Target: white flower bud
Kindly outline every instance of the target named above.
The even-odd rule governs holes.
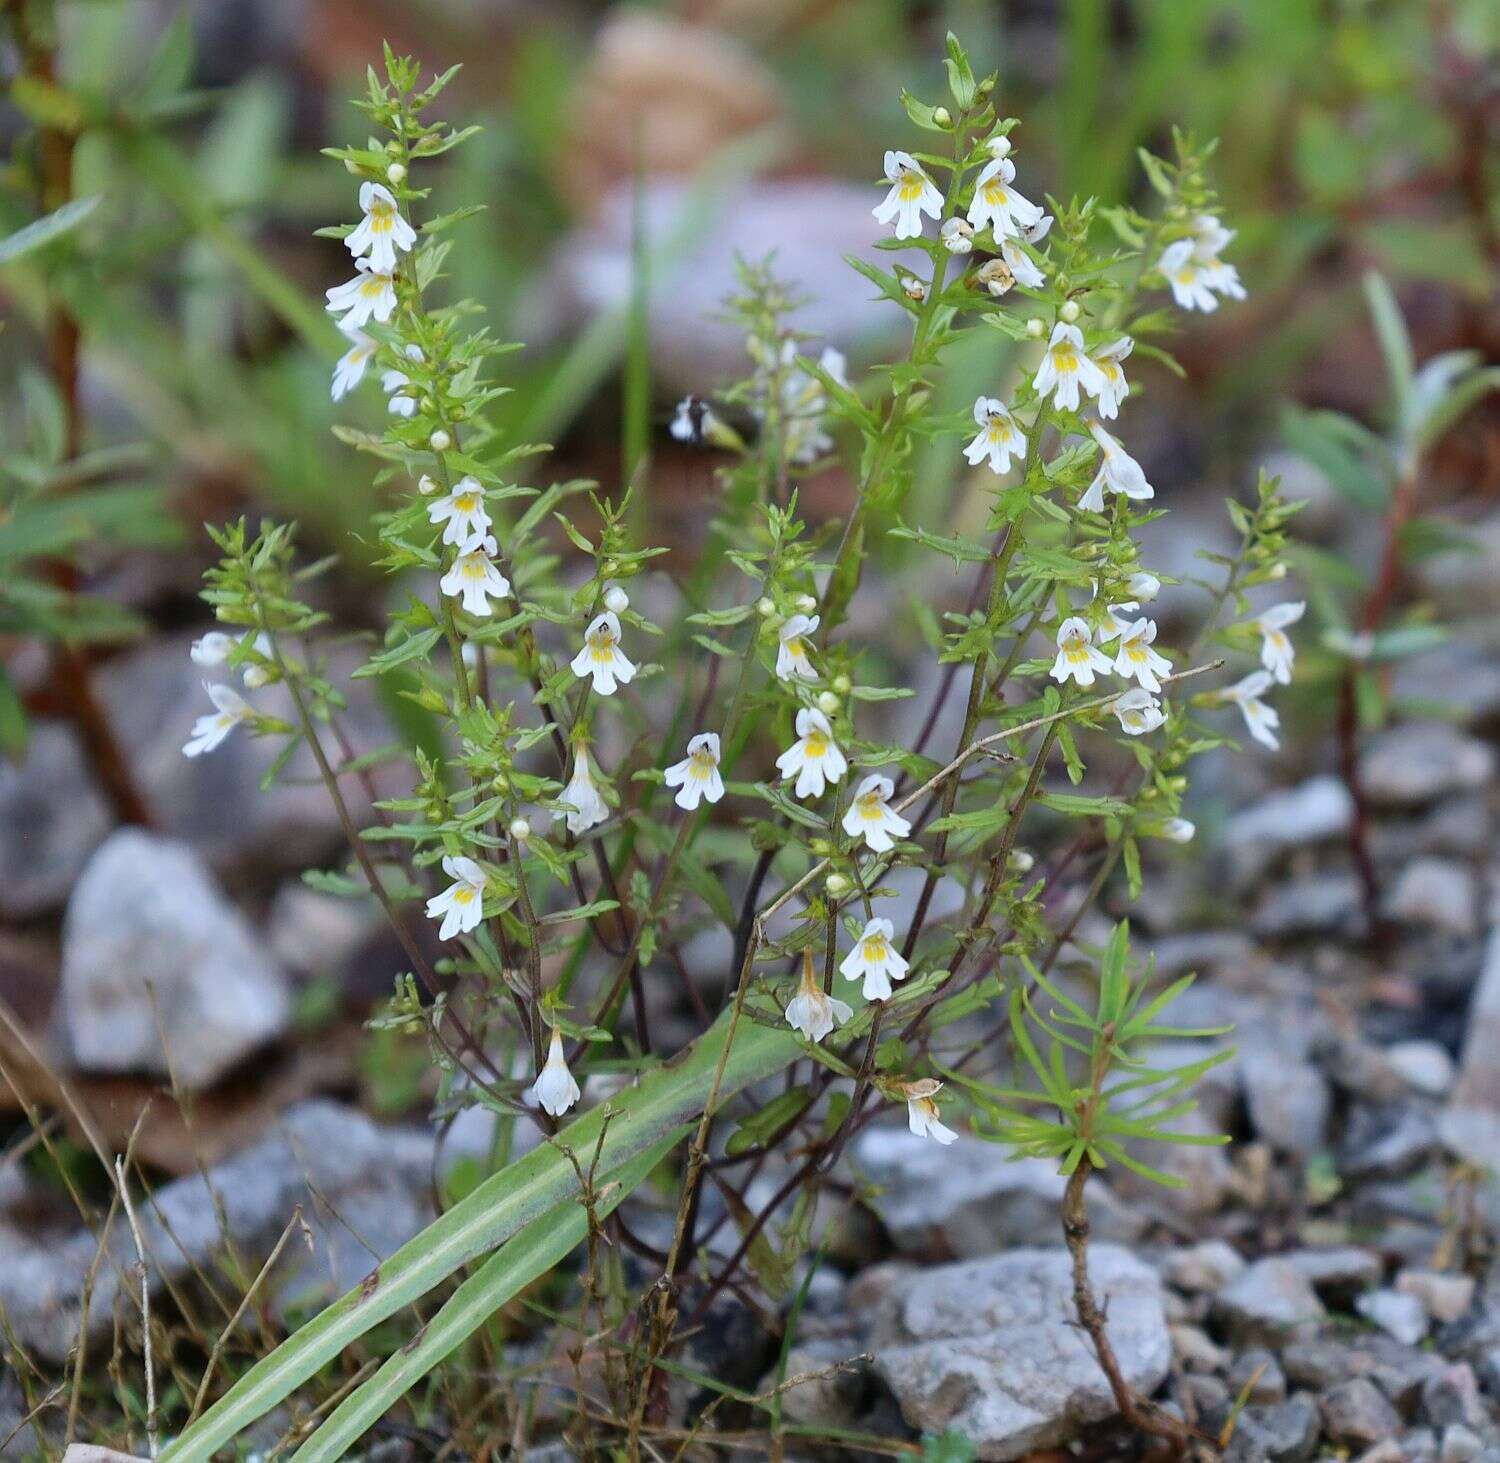
[[[839,710],[841,700],[831,691],[824,690],[817,698],[818,709],[826,715],[831,716]]]
[[[1063,303],[1059,311],[1060,318],[1066,323],[1071,324],[1077,321],[1081,313],[1081,309],[1076,300],[1069,299]]]
[[[434,453],[443,453],[449,450],[452,445],[451,435],[445,430],[440,428],[434,431],[429,438],[429,446]]]
[[[845,876],[839,873],[832,873],[825,880],[825,890],[830,897],[837,898],[847,894],[852,887],[851,881]]]
[[[603,598],[603,602],[607,610],[618,615],[626,610],[630,603],[628,595],[622,587],[616,584],[612,584],[606,590]]]
[[[902,278],[902,287],[908,298],[917,303],[925,301],[928,292],[926,284],[914,276],[907,275]]]
[[[518,841],[523,841],[530,837],[532,830],[529,821],[523,817],[517,817],[510,822],[508,829],[510,836]]]
[[[352,159],[345,159],[344,165],[349,173],[357,176],[360,170],[359,165]]]
[[[818,602],[816,597],[809,594],[801,594],[795,601],[797,609],[804,614],[811,614],[818,608]]]
[[[932,119],[936,125],[942,128],[950,128],[953,123],[952,114],[946,106],[939,106],[934,109]]]
[[[1009,868],[1019,874],[1025,874],[1031,871],[1035,863],[1034,855],[1024,850],[1014,850],[1009,857]]]
[[[1278,561],[1268,570],[1267,577],[1272,580],[1280,580],[1285,578],[1287,574],[1287,565],[1283,561]]]
[[[407,169],[404,164],[396,162],[389,165],[386,174],[388,181],[394,185],[400,185],[405,179],[407,175]]]
[[[420,493],[426,497],[439,491],[439,485],[429,474],[422,474],[418,481],[418,488]]]
[[[774,602],[770,597],[763,597],[757,601],[756,609],[758,614],[768,619],[775,614],[776,610]]]
[[[1007,156],[1012,150],[1012,145],[1008,136],[1001,135],[990,138],[985,145],[993,159],[1001,159]]]
[[[846,674],[841,673],[833,679],[832,686],[833,691],[841,696],[848,694],[852,688],[852,682]]]
[[[1043,321],[1038,317],[1031,317],[1026,324],[1026,333],[1029,338],[1039,339],[1043,336],[1045,329]]]

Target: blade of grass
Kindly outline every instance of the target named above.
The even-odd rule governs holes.
[[[551,1146],[536,1149],[489,1178],[376,1269],[364,1282],[318,1315],[255,1366],[162,1453],[163,1463],[206,1463],[218,1449],[289,1394],[373,1326],[419,1298],[457,1270],[507,1240],[578,1193],[577,1176],[564,1155]],[[720,1059],[729,1045],[718,1090],[720,1100],[787,1067],[802,1051],[793,1032],[742,1023],[731,1045],[728,1011],[674,1063],[645,1074],[636,1086],[610,1101],[613,1114],[601,1141],[606,1109],[595,1108],[564,1129],[560,1139],[581,1153],[600,1149],[600,1171],[610,1171],[639,1156],[699,1114],[712,1091]]]
[[[518,1293],[563,1260],[588,1235],[588,1216],[582,1204],[571,1200],[536,1221],[506,1243],[456,1290],[411,1345],[395,1352],[370,1379],[354,1390],[294,1454],[292,1463],[331,1463],[344,1454],[397,1400]],[[608,1190],[594,1205],[596,1217],[608,1216],[691,1129],[685,1124],[605,1179]]]

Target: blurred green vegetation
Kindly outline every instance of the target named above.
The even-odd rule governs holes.
[[[0,236],[39,216],[39,128],[76,142],[73,194],[100,202],[67,236],[0,270],[6,378],[33,359],[50,302],[77,315],[94,390],[86,446],[143,440],[155,446],[183,517],[192,522],[237,499],[296,514],[315,537],[356,555],[346,536],[371,488],[362,464],[332,441],[332,423],[382,411],[378,397],[332,406],[326,383],[338,338],[321,308],[321,290],[348,273],[340,249],[310,235],[353,208],[316,148],[349,127],[340,98],[358,89],[351,58],[376,53],[383,33],[437,61],[468,62],[452,105],[480,114],[486,129],[445,171],[433,207],[486,202],[450,259],[454,292],[481,300],[499,337],[517,335],[578,209],[579,187],[567,183],[595,75],[597,34],[618,11],[595,5],[358,7],[319,0],[240,6],[205,0],[165,7],[142,0],[29,0],[8,9],[56,38],[57,77],[47,83],[12,67],[3,122],[9,158],[0,179]],[[1306,375],[1345,330],[1363,330],[1358,278],[1369,265],[1432,296],[1412,324],[1418,348],[1491,346],[1497,333],[1496,82],[1500,10],[1489,0],[1062,0],[1055,4],[956,0],[921,7],[898,0],[688,0],[636,8],[718,24],[778,86],[786,117],[771,155],[763,139],[726,152],[707,145],[706,211],[757,163],[783,173],[870,179],[884,144],[900,144],[910,130],[889,102],[901,79],[935,90],[943,29],[964,34],[980,66],[1000,68],[1004,109],[1016,115],[1033,194],[1059,182],[1114,202],[1140,188],[1136,148],[1163,145],[1171,125],[1220,142],[1216,168],[1251,304],[1194,324],[1212,368],[1206,397],[1221,454],[1264,445],[1279,398],[1319,392]],[[587,447],[620,428],[622,388],[634,403],[625,456],[638,456],[645,367],[621,370],[635,332],[623,311],[519,358],[506,411],[519,435]],[[226,16],[243,11],[257,43],[226,51]],[[955,401],[976,373],[997,360],[955,362]],[[6,439],[17,440],[21,405],[13,391],[3,403]],[[612,490],[619,451],[587,461]],[[1357,361],[1340,388],[1357,396],[1363,380]],[[1379,405],[1380,372],[1370,361],[1370,406]]]

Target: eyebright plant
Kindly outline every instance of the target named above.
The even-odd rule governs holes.
[[[390,405],[384,430],[340,433],[374,462],[384,505],[369,526],[405,599],[356,678],[374,678],[432,722],[420,746],[358,756],[344,728],[345,694],[329,670],[331,626],[310,603],[290,526],[224,527],[205,595],[221,626],[195,653],[220,672],[187,754],[248,734],[310,749],[349,834],[353,867],[312,875],[319,887],[379,899],[412,963],[381,1023],[425,1033],[442,1074],[444,1109],[475,1103],[544,1140],[476,1189],[248,1375],[184,1432],[167,1456],[202,1459],[373,1326],[489,1252],[418,1337],[339,1403],[301,1452],[333,1457],[518,1289],[589,1241],[571,1324],[609,1349],[607,1418],[581,1400],[571,1436],[638,1455],[664,1413],[663,1367],[718,1294],[753,1280],[780,1298],[815,1239],[814,1205],[853,1136],[887,1109],[939,1144],[985,1139],[1052,1156],[1074,1177],[1118,1164],[1173,1182],[1140,1155],[1141,1141],[1197,1141],[1171,1128],[1196,1072],[1156,1073],[1148,1065],[1166,993],[1132,976],[1124,925],[1104,952],[1068,942],[1117,869],[1138,897],[1146,844],[1194,837],[1182,810],[1188,763],[1244,727],[1274,749],[1273,685],[1291,675],[1290,610],[1252,600],[1281,577],[1287,509],[1268,480],[1229,509],[1241,546],[1178,583],[1141,561],[1138,531],[1165,510],[1129,445],[1130,404],[1172,360],[1161,344],[1181,310],[1242,296],[1200,147],[1179,136],[1172,159],[1143,156],[1155,210],[1027,197],[1016,128],[950,37],[946,103],[903,98],[908,117],[937,150],[885,154],[888,269],[851,261],[908,327],[905,352],[860,378],[788,323],[796,304],[768,262],[746,262],[727,312],[745,328],[748,371],[736,385],[680,404],[669,433],[718,462],[719,509],[692,566],[670,580],[637,530],[651,471],[614,499],[583,483],[534,481],[538,449],[491,424],[506,355],[463,301],[443,302],[444,264],[467,215],[427,212],[429,164],[468,137],[431,117],[451,71],[422,86],[417,64],[389,53],[360,105],[375,136],[331,153],[359,182],[338,237],[351,259],[327,300],[350,342],[333,373],[336,398],[378,382]],[[939,667],[930,703],[898,719],[917,670],[850,628],[861,594],[896,616],[888,582],[866,582],[876,552],[884,563],[954,560],[972,580],[966,605],[912,607]],[[989,520],[977,536],[909,519],[916,447],[928,442],[989,488]],[[971,384],[974,412],[941,413],[934,391],[954,343],[973,330],[998,332],[1010,364]],[[663,1253],[609,1213],[660,1164],[675,1176],[673,1238]],[[800,485],[838,459],[857,487],[846,514],[820,523],[802,514]],[[347,789],[404,766],[409,791],[377,802],[365,827]],[[685,946],[715,930],[726,952],[717,982],[694,981]],[[707,1181],[724,1195],[740,1236],[727,1258],[700,1201]],[[684,1045],[661,1040],[664,984],[700,1033]],[[634,1247],[660,1277],[637,1301],[626,1290],[618,1254]],[[943,710],[963,698],[957,742],[939,745]],[[1135,1096],[1100,1087],[1122,1065]],[[1054,1042],[1039,1065],[1031,1026]],[[1014,1096],[1030,1070],[1042,1096]],[[751,1181],[778,1177],[769,1201]]]

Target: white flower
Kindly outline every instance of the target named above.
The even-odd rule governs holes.
[[[1138,686],[1130,689],[1111,703],[1109,708],[1118,718],[1122,731],[1129,736],[1137,736],[1149,733],[1162,725],[1167,718],[1157,698],[1144,688]]]
[[[1190,820],[1180,817],[1171,817],[1151,827],[1148,831],[1169,841],[1181,844],[1190,843],[1196,832],[1195,824]]]
[[[843,830],[853,838],[863,837],[868,847],[875,852],[885,852],[893,846],[893,838],[904,838],[911,830],[911,823],[888,806],[894,792],[894,784],[890,779],[879,774],[871,774],[861,782],[842,820]]]
[[[789,617],[779,628],[777,658],[775,672],[779,680],[788,682],[794,680],[815,681],[819,675],[810,662],[808,639],[819,627],[820,617],[797,614]]]
[[[1148,500],[1154,497],[1154,490],[1147,480],[1139,463],[1125,451],[1119,441],[1097,423],[1090,423],[1089,430],[1101,451],[1099,468],[1089,487],[1079,501],[1079,510],[1101,513],[1105,511],[1104,488],[1136,501]]]
[[[1148,603],[1156,598],[1161,588],[1161,581],[1154,575],[1146,571],[1138,571],[1130,576],[1128,583],[1130,591],[1140,603]]]
[[[1093,644],[1092,633],[1086,621],[1080,617],[1074,616],[1063,621],[1057,632],[1058,654],[1048,675],[1063,685],[1071,678],[1081,687],[1093,686],[1096,674],[1109,674],[1112,668],[1110,657]]]
[[[450,493],[430,504],[427,511],[429,520],[433,525],[445,524],[441,543],[457,546],[462,552],[481,542],[489,535],[491,520],[486,509],[484,492],[479,482],[472,476],[465,476],[459,480]]]
[[[1196,232],[1192,237],[1181,239],[1168,246],[1161,256],[1157,267],[1166,279],[1179,306],[1185,309],[1198,309],[1209,312],[1217,308],[1218,296],[1239,299],[1245,298],[1245,291],[1234,266],[1219,259],[1219,252],[1235,236],[1210,215],[1201,215],[1196,221]]]
[[[996,239],[1016,236],[1040,222],[1044,211],[1025,198],[1011,186],[1015,176],[1015,166],[1008,156],[995,157],[976,178],[974,195],[967,212],[968,221],[976,230],[990,226]]]
[[[551,1034],[548,1056],[541,1072],[534,1083],[522,1096],[529,1105],[539,1106],[554,1118],[560,1116],[578,1102],[581,1092],[567,1065],[560,1031],[554,1027]]]
[[[1290,637],[1285,633],[1285,628],[1301,619],[1305,611],[1305,602],[1289,602],[1272,607],[1254,621],[1262,636],[1261,663],[1277,683],[1290,685],[1295,653]]]
[[[1085,354],[1083,336],[1076,325],[1060,321],[1054,327],[1046,350],[1033,382],[1034,389],[1042,396],[1051,394],[1057,408],[1077,411],[1080,401],[1080,386],[1096,398],[1105,388],[1105,378],[1100,368]]]
[[[236,648],[245,642],[222,632],[215,631],[207,633],[193,642],[190,651],[190,659],[199,666],[212,667],[224,664]],[[271,669],[255,660],[244,664],[241,674],[245,685],[251,689],[257,689],[267,684],[272,678]],[[268,661],[272,655],[271,641],[263,631],[254,636],[253,651]]]
[[[821,798],[828,784],[836,783],[844,776],[848,765],[844,755],[833,739],[832,730],[827,718],[820,710],[802,707],[796,715],[797,741],[777,758],[777,766],[786,780],[796,776],[794,792],[798,798]]]
[[[216,708],[216,712],[197,717],[190,738],[183,746],[183,754],[191,759],[218,747],[239,723],[253,720],[256,714],[253,709],[237,692],[227,686],[204,682],[205,690]]]
[[[1007,135],[996,135],[986,140],[985,147],[993,159],[999,159],[1008,156],[1012,150],[1012,143]]]
[[[336,362],[333,375],[331,391],[332,400],[337,402],[360,384],[378,348],[377,342],[361,331],[353,330],[346,333],[350,342],[349,348]]]
[[[892,994],[891,980],[904,980],[909,966],[892,944],[894,928],[890,920],[878,917],[868,920],[854,947],[840,964],[840,971],[848,980],[864,980],[863,993],[867,1000],[887,1000]]]
[[[388,369],[382,373],[382,388],[389,396],[388,409],[394,414],[408,419],[415,415],[418,403],[415,395],[406,393],[403,389],[411,384],[410,378],[405,372],[395,369]],[[420,362],[424,359],[420,347],[414,344],[408,344],[403,351],[407,358],[415,362]]]
[[[592,677],[593,690],[603,696],[613,695],[618,684],[628,684],[634,677],[637,668],[620,649],[621,627],[619,619],[613,611],[603,611],[590,623],[585,633],[583,646],[571,662],[573,673],[580,679]]]
[[[811,951],[805,951],[798,993],[787,1004],[785,1014],[788,1024],[809,1040],[817,1043],[852,1016],[851,1006],[825,993],[815,976]]]
[[[1271,673],[1261,669],[1248,675],[1234,685],[1223,690],[1220,694],[1223,699],[1237,705],[1243,714],[1247,728],[1254,739],[1271,750],[1280,749],[1276,730],[1279,726],[1279,714],[1261,699],[1272,685]]]
[[[1170,674],[1171,666],[1169,661],[1152,648],[1157,632],[1156,622],[1143,617],[1127,627],[1121,636],[1114,666],[1115,673],[1127,680],[1134,678],[1147,692],[1160,692],[1160,676]]]
[[[1044,287],[1046,281],[1044,272],[1015,241],[1007,238],[1000,241],[1000,254],[1012,274],[1014,281],[1027,288],[1038,289]]]
[[[356,276],[343,284],[326,291],[328,313],[343,313],[338,326],[349,335],[373,319],[380,323],[388,322],[398,303],[391,274],[372,270],[367,260],[360,259]]]
[[[258,689],[270,683],[276,672],[273,659],[273,646],[267,634],[261,631],[254,637],[252,648],[254,655],[260,658],[246,661],[241,668],[241,679],[248,689]]]
[[[494,564],[492,557],[499,550],[494,536],[474,540],[461,551],[440,581],[440,589],[450,597],[461,598],[463,607],[470,614],[482,618],[490,616],[489,598],[502,599],[510,593],[510,583]]]
[[[1037,245],[1041,243],[1049,233],[1054,221],[1053,216],[1044,213],[1036,223],[1022,231],[1021,237],[1028,244]]]
[[[939,1108],[934,1099],[944,1084],[934,1079],[927,1078],[901,1085],[901,1091],[907,1101],[909,1130],[918,1137],[930,1137],[944,1146],[952,1144],[958,1135],[941,1122]]]
[[[956,255],[966,255],[972,252],[974,229],[966,221],[955,216],[944,221],[939,231],[941,240],[948,251]]]
[[[795,365],[798,341],[788,338],[782,345],[781,360],[784,371],[781,389],[783,448],[789,461],[798,465],[810,465],[831,452],[837,444],[825,428],[824,419],[829,403],[822,381]],[[846,361],[842,353],[829,346],[823,350],[819,363],[825,373],[842,386],[847,386]]]
[[[213,631],[205,634],[193,642],[190,651],[190,657],[193,663],[203,667],[214,667],[224,663],[237,642],[234,638],[222,632]]]
[[[360,222],[344,241],[350,252],[357,260],[367,256],[370,268],[385,274],[393,273],[397,262],[397,251],[408,251],[415,245],[416,233],[412,226],[401,216],[395,199],[388,189],[379,184],[367,181],[361,185],[359,200],[363,216]]]
[[[1105,388],[1097,394],[1097,408],[1099,415],[1107,420],[1115,418],[1130,389],[1121,363],[1132,353],[1134,343],[1131,337],[1123,336],[1112,343],[1098,348],[1090,354],[1090,359],[1099,369],[1105,381]]]
[[[680,788],[674,800],[678,806],[689,811],[695,809],[704,798],[710,803],[717,803],[724,796],[724,785],[719,771],[720,741],[716,733],[701,733],[687,743],[687,758],[665,770],[664,783]]]
[[[462,856],[443,856],[442,868],[453,882],[441,893],[427,901],[426,912],[429,918],[443,917],[438,937],[444,941],[473,930],[481,923],[483,912],[483,896],[489,878],[483,868],[473,860]]]
[[[571,806],[566,815],[566,825],[571,834],[580,834],[609,818],[609,808],[595,782],[586,742],[579,738],[574,743],[574,761],[572,774],[562,793],[561,801]]]
[[[909,152],[895,150],[884,154],[884,173],[892,185],[885,199],[872,210],[877,221],[884,223],[896,222],[895,235],[898,239],[919,237],[923,230],[921,215],[925,213],[934,219],[941,217],[943,197]]]
[[[1024,458],[1028,440],[1019,429],[1008,408],[1000,400],[981,396],[975,401],[973,409],[974,418],[981,428],[965,449],[965,457],[971,465],[976,465],[988,458],[990,468],[997,475],[1007,471],[1013,455],[1019,460]]]

